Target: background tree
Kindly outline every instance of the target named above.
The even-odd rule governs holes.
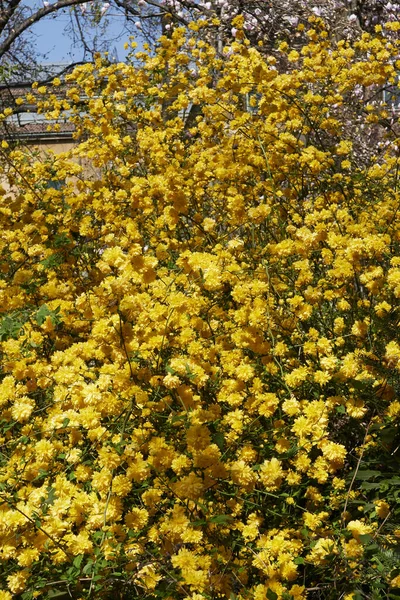
[[[214,39],[221,46],[234,37],[231,24],[232,19],[240,13],[244,16],[244,29],[249,40],[256,45],[260,40],[267,51],[273,49],[279,40],[292,37],[296,32],[297,25],[306,21],[311,14],[322,16],[328,25],[331,36],[344,37],[354,35],[356,30],[372,31],[374,26],[395,19],[400,10],[399,2],[386,2],[379,0],[314,0],[310,2],[303,0],[272,0],[268,3],[261,0],[210,0],[206,1],[178,0],[113,0],[109,2],[78,0],[58,0],[54,2],[32,3],[21,0],[2,0],[0,4],[0,63],[27,68],[32,62],[32,39],[29,34],[37,23],[49,17],[70,11],[71,17],[70,32],[76,43],[80,42],[82,49],[82,59],[87,59],[96,50],[110,49],[110,41],[105,30],[98,32],[105,37],[94,45],[91,36],[94,26],[106,23],[117,16],[125,17],[127,38],[132,33],[154,42],[162,29],[166,32],[175,24],[187,26],[192,18],[217,16],[221,22]]]

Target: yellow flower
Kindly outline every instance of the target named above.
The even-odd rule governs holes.
[[[39,558],[39,553],[38,549],[34,548],[26,548],[19,553],[17,560],[18,564],[23,567],[28,567]]]
[[[354,559],[362,557],[364,552],[364,548],[362,544],[360,544],[356,539],[352,539],[347,542],[343,542],[343,548],[345,556],[351,559]]]
[[[34,400],[25,396],[23,396],[16,401],[13,406],[11,411],[12,417],[16,420],[20,422],[24,422],[28,420],[34,410],[35,404]]]
[[[174,458],[171,464],[171,468],[179,475],[185,470],[189,469],[191,467],[192,463],[191,459],[185,455],[181,455],[175,458]]]
[[[173,485],[174,492],[176,493],[179,498],[185,498],[194,500],[198,499],[201,495],[203,491],[204,487],[202,479],[192,472],[188,475],[184,477],[174,484]]]
[[[383,519],[384,519],[389,515],[390,511],[390,506],[386,501],[382,500],[375,500],[374,503],[376,507],[376,512],[379,517]]]
[[[374,530],[372,526],[366,524],[361,521],[357,520],[353,520],[347,524],[347,528],[352,534],[355,539],[359,541],[361,535],[372,534]]]
[[[330,461],[339,464],[337,465],[342,465],[347,454],[346,448],[341,444],[336,443],[334,442],[326,441],[321,443],[321,447],[323,455]]]
[[[7,577],[7,581],[8,587],[13,594],[21,593],[26,587],[26,583],[30,573],[28,570],[21,570]]]
[[[161,579],[161,575],[157,574],[155,566],[152,564],[147,564],[141,568],[138,572],[136,576],[136,582],[147,590],[154,590],[157,585],[158,581]]]
[[[291,429],[291,430],[297,437],[302,438],[312,433],[313,426],[312,422],[307,419],[304,414],[296,419]]]
[[[335,544],[334,541],[328,538],[319,538],[316,542],[311,551],[307,556],[308,561],[315,565],[323,565],[326,561],[328,556],[336,552]]]
[[[334,477],[332,481],[332,484],[335,490],[341,490],[345,488],[346,487],[346,483],[344,480],[337,477]]]
[[[311,460],[308,455],[304,452],[299,452],[294,462],[295,465],[297,470],[301,472],[306,472],[310,466],[311,464]]]
[[[177,388],[181,383],[180,378],[175,375],[170,374],[172,373],[168,373],[163,379],[163,383],[167,388],[172,389]]]
[[[322,386],[327,384],[332,378],[332,375],[327,372],[319,370],[315,371],[313,375],[314,379],[315,382]]]
[[[143,528],[147,524],[148,518],[148,513],[146,509],[132,508],[131,511],[126,514],[125,518],[125,522],[128,527],[132,529],[139,530]]]
[[[340,141],[336,148],[336,154],[340,155],[344,155],[349,153],[352,149],[352,142],[349,140],[344,140]]]
[[[384,317],[391,311],[392,307],[388,302],[384,301],[379,303],[378,303],[374,306],[374,310],[379,317],[382,318]]]
[[[392,401],[394,402],[391,402],[388,408],[387,413],[389,417],[395,418],[399,416],[400,414],[400,401],[396,400]]]
[[[318,528],[327,517],[329,516],[327,512],[314,513],[304,512],[303,517],[304,523],[308,529],[312,530],[312,531]]]
[[[293,597],[294,600],[305,600],[306,596],[304,595],[305,591],[305,587],[295,584],[290,589],[290,593]]]
[[[306,380],[309,374],[309,369],[306,367],[300,367],[295,369],[290,373],[285,376],[285,380],[287,384],[290,388],[295,388],[299,385]]]
[[[259,472],[259,476],[262,483],[267,490],[272,491],[277,490],[280,486],[282,482],[284,476],[284,472],[282,468],[281,463],[277,458],[274,457],[269,460],[265,460],[262,464]]]
[[[385,354],[387,359],[393,366],[397,366],[399,364],[400,360],[400,347],[396,341],[393,341],[386,345],[386,354]]]
[[[253,540],[257,538],[259,534],[259,526],[262,520],[254,513],[252,513],[248,516],[247,523],[242,530],[242,536],[247,540]]]
[[[349,398],[345,404],[347,413],[354,418],[362,418],[367,411],[367,408],[364,403],[362,399]]]
[[[87,531],[82,531],[78,534],[69,533],[65,537],[68,546],[68,550],[75,556],[86,553],[90,553],[93,548],[93,544],[91,540]]]
[[[294,416],[300,412],[300,404],[299,402],[296,398],[292,397],[291,398],[284,401],[282,405],[282,410],[287,414],[290,416]]]
[[[124,475],[116,475],[112,480],[112,484],[111,488],[113,493],[117,494],[119,496],[124,497],[129,494],[129,493],[132,488],[132,482]]]
[[[231,477],[233,482],[241,486],[245,489],[248,489],[252,487],[256,480],[256,474],[249,465],[242,460],[238,460],[231,463],[230,467],[230,471]]]
[[[92,480],[92,484],[93,488],[97,490],[103,494],[108,493],[111,487],[112,477],[112,473],[110,469],[104,468],[102,470],[93,474]]]
[[[171,557],[171,561],[174,568],[179,568],[184,582],[193,590],[202,591],[205,587],[207,579],[207,572],[212,560],[209,556],[199,555],[187,549],[180,549],[179,552]]]
[[[400,575],[397,575],[397,576],[392,579],[391,578],[390,585],[392,588],[396,588],[400,587]]]

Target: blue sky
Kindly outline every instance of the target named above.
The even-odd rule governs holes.
[[[73,47],[71,39],[65,31],[66,27],[70,24],[71,20],[69,12],[58,13],[55,17],[51,16],[34,25],[31,29],[36,45],[37,50],[42,54],[46,54],[46,58],[44,62],[73,62],[83,60],[84,56],[83,50],[75,47]],[[116,49],[119,60],[123,60],[126,55],[123,45],[128,39],[129,35],[124,29],[124,19],[122,15],[117,15],[114,9],[110,14],[110,24],[107,31],[108,38],[114,38],[110,45],[110,50]]]

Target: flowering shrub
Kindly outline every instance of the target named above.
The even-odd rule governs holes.
[[[400,284],[398,158],[396,124],[386,128],[387,110],[372,101],[378,88],[396,81],[398,45],[382,33],[350,43],[329,43],[322,22],[315,18],[302,51],[280,47],[294,69],[282,74],[239,35],[224,63],[212,47],[175,29],[170,39],[162,38],[155,56],[138,53],[139,64],[83,65],[69,76],[68,98],[61,102],[51,90],[39,89],[41,108],[51,119],[67,110],[76,127],[77,145],[69,152],[37,158],[24,148],[5,149],[2,164],[0,292],[1,296],[0,473],[0,600],[34,597],[269,600],[400,598],[398,437],[400,345],[398,338]],[[349,113],[376,143],[360,158],[347,134]],[[196,104],[198,116],[188,124],[185,115]],[[243,22],[239,17],[234,24],[240,34]]]

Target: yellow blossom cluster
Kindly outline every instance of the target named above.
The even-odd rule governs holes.
[[[239,35],[221,58],[214,48],[177,28],[169,37],[162,37],[155,53],[138,52],[130,64],[109,64],[100,57],[68,74],[66,99],[43,89],[40,108],[51,120],[64,112],[75,126],[76,145],[69,151],[45,155],[17,146],[4,150],[1,166],[0,235],[0,599],[45,597],[70,591],[80,598],[126,598],[272,600],[371,598],[400,584],[397,563],[399,511],[395,496],[400,404],[400,345],[398,339],[400,283],[400,239],[397,123],[389,126],[380,106],[368,104],[381,86],[394,84],[399,45],[382,33],[351,42],[330,42],[322,22],[315,18],[307,45],[298,51],[282,45],[279,56],[292,67],[281,74],[275,57],[262,56]],[[353,130],[372,136],[379,151],[364,152]],[[379,594],[371,595],[379,573]]]

